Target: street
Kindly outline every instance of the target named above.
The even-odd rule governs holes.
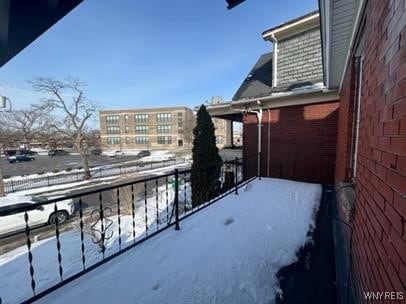
[[[35,160],[26,162],[14,163],[9,163],[6,157],[1,157],[1,163],[3,176],[14,176],[35,174],[47,172],[53,172],[57,170],[60,171],[68,169],[74,169],[82,167],[81,161],[79,155],[65,155],[57,156],[35,155]],[[130,161],[136,161],[138,156],[129,155],[110,157],[102,155],[98,156],[94,155],[88,155],[90,167],[109,165],[117,163],[122,163]]]

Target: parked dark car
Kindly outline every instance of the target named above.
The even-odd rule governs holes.
[[[93,155],[101,155],[102,154],[102,150],[100,149],[92,149],[91,151],[90,149],[90,154]]]
[[[9,163],[13,163],[29,161],[35,160],[35,158],[30,156],[24,155],[14,155],[16,156],[12,156],[8,157],[8,159]]]
[[[141,157],[139,158],[149,156],[151,155],[150,151],[146,150],[144,150],[140,151],[137,155],[137,157]]]
[[[25,149],[21,149],[19,152],[20,155],[36,155],[39,154],[35,151],[33,151]]]
[[[17,151],[19,150],[11,149],[7,149],[9,150],[5,150],[4,153],[6,156],[13,156],[17,155]]]
[[[54,150],[50,150],[48,153],[49,156],[54,156],[67,155],[68,153],[68,152],[62,149],[52,149]]]

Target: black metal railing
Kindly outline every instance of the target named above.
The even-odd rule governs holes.
[[[85,178],[83,169],[79,169],[74,172],[62,172],[51,174],[45,174],[41,176],[33,178],[25,178],[27,177],[15,178],[11,177],[3,180],[6,193],[12,193],[18,191],[28,190],[40,187],[47,187],[55,185],[59,185],[83,181]],[[177,165],[186,163],[185,158],[179,158],[175,159],[156,162],[140,162],[132,166],[112,166],[97,168],[93,168],[90,170],[92,178],[99,178],[110,177],[128,174],[132,174],[149,170],[161,168],[169,166]]]
[[[176,169],[169,174],[138,180],[58,198],[49,198],[35,203],[19,205],[17,200],[8,206],[0,207],[0,220],[13,219],[22,222],[14,230],[21,229],[22,233],[15,233],[1,237],[0,242],[6,242],[11,250],[10,244],[15,241],[20,254],[15,258],[4,260],[0,268],[7,267],[13,270],[10,276],[17,276],[21,282],[30,282],[25,286],[18,286],[3,284],[0,296],[0,302],[7,303],[21,302],[28,303],[38,299],[84,274],[172,226],[177,230],[182,230],[181,221],[231,193],[238,194],[238,188],[251,180],[243,175],[245,163],[239,158],[233,161],[223,162],[205,167],[182,170]],[[204,184],[198,189],[196,177],[202,178],[203,176],[214,178],[213,182]],[[42,214],[42,221],[53,224],[43,226],[39,220]],[[22,239],[26,245],[21,247]],[[73,202],[75,208],[70,210]],[[209,197],[203,193],[210,193]]]

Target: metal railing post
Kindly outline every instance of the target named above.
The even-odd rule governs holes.
[[[258,162],[257,166],[258,164],[257,172],[259,180],[261,180],[261,152],[258,152]]]
[[[179,221],[179,201],[178,192],[179,188],[178,177],[178,169],[175,169],[175,190],[174,188],[175,194],[174,200],[175,216],[175,222],[176,222],[175,226],[175,230],[180,230]]]
[[[236,157],[235,160],[235,194],[238,195],[238,157]]]

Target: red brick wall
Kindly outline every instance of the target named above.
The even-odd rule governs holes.
[[[344,80],[341,93],[340,108],[338,117],[337,146],[336,154],[337,156],[336,161],[335,178],[343,181],[350,181],[350,157],[352,140],[352,131],[353,123],[354,107],[352,102],[355,97],[355,85],[356,79],[354,62],[352,62],[348,70],[348,75]],[[341,98],[346,95],[345,99]]]
[[[267,110],[263,111],[262,143],[261,166],[261,176],[268,176],[268,168],[269,166],[269,176],[311,182],[329,183],[334,181],[337,120],[338,112],[338,101],[318,104],[286,107],[270,110],[271,120]],[[257,126],[258,122],[255,114],[249,114],[244,116],[243,140],[244,144],[244,156],[248,162],[248,170],[251,175],[255,175],[257,168],[256,158],[258,140],[257,133]],[[268,152],[268,129],[270,133],[270,148]],[[268,165],[268,156],[270,152],[270,160]]]
[[[361,114],[356,186],[356,202],[353,222],[354,234],[354,263],[360,299],[363,291],[406,291],[406,230],[405,226],[406,208],[406,79],[406,1],[375,1],[367,1],[365,12],[365,28],[364,35],[365,41],[361,106]],[[348,69],[345,77],[340,99],[339,127],[338,131],[336,181],[348,180],[349,148],[350,135],[349,129],[352,125],[350,108],[353,101],[353,84],[352,69]]]

